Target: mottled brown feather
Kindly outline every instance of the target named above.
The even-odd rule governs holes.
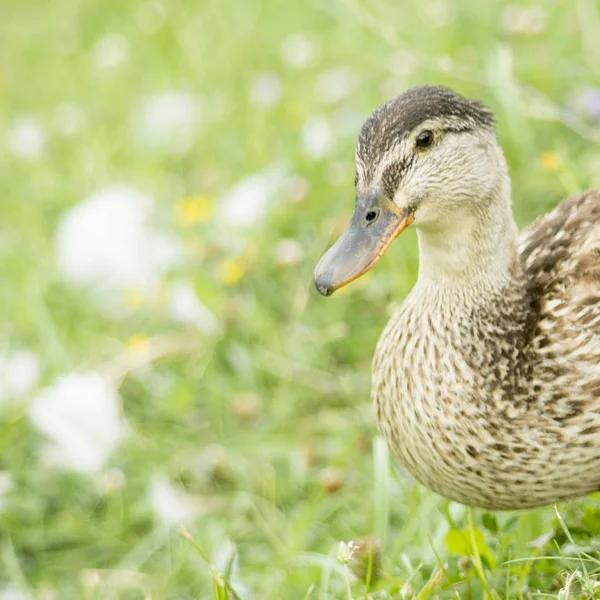
[[[435,299],[418,293],[408,299],[383,333],[374,359],[373,398],[381,431],[402,464],[425,485],[459,502],[494,509],[524,508],[545,504],[600,489],[600,262],[600,192],[593,191],[567,200],[526,229],[520,236],[520,250],[506,288],[467,308],[446,295]]]

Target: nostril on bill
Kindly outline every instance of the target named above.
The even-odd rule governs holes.
[[[367,212],[365,216],[365,221],[366,219],[367,223],[371,223],[373,222],[377,219],[378,215],[378,211],[372,210]]]

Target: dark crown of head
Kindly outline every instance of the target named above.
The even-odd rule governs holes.
[[[470,131],[481,128],[494,129],[494,118],[490,111],[479,101],[465,98],[443,86],[417,86],[409,89],[400,95],[377,108],[364,124],[359,135],[359,147],[362,155],[372,159],[388,150],[399,139],[406,137],[420,124],[434,118],[445,119],[453,124],[445,128],[455,131]]]

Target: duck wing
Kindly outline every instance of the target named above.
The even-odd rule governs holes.
[[[550,293],[550,290],[561,290],[567,294],[565,299],[582,296],[600,299],[600,190],[594,190],[565,200],[553,210],[539,218],[522,232],[520,239],[520,251],[529,278],[533,280],[543,293]]]
[[[535,326],[540,357],[561,363],[563,372],[572,384],[585,387],[589,393],[589,399],[600,401],[600,191],[594,190],[565,200],[554,209],[534,222],[522,232],[519,241],[521,258],[532,299],[538,319]]]

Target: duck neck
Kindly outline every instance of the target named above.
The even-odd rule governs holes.
[[[420,260],[419,267],[419,284],[442,286],[447,291],[454,289],[473,292],[478,290],[497,291],[505,287],[510,280],[514,278],[517,255],[517,243],[518,231],[512,215],[509,191],[496,197],[477,204],[475,209],[471,203],[468,207],[456,209],[448,219],[438,223],[418,228]]]

